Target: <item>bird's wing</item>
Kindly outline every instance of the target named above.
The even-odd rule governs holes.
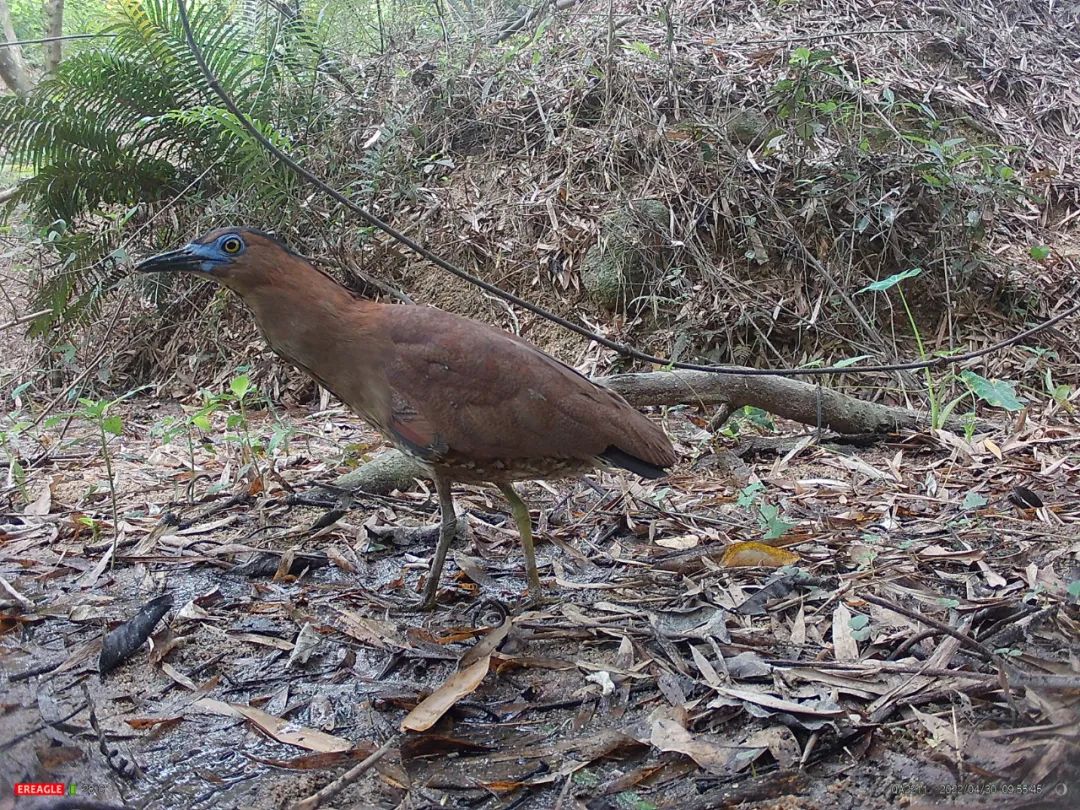
[[[416,455],[427,461],[436,461],[445,455],[450,447],[432,423],[416,409],[412,402],[396,389],[392,389],[390,416],[386,426],[390,433]]]
[[[525,341],[494,328],[435,309],[416,307],[391,307],[385,327],[390,339],[383,369],[393,394],[391,422],[398,435],[436,455],[452,450],[477,459],[550,457],[592,459],[614,445],[663,467],[670,463],[671,447],[661,431],[615,393],[600,387]]]

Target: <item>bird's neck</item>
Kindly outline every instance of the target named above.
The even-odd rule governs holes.
[[[371,326],[372,316],[382,305],[361,299],[329,277],[297,257],[290,257],[289,266],[279,266],[265,283],[237,291],[251,310],[266,340],[275,352],[297,365],[338,396],[362,406],[368,389],[362,382],[378,372],[379,347]]]

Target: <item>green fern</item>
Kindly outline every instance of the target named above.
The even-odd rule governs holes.
[[[53,313],[35,327],[40,331],[60,319],[88,317],[116,279],[109,256],[115,237],[114,230],[100,226],[128,207],[173,195],[209,167],[215,167],[203,181],[208,188],[230,188],[242,181],[279,174],[270,187],[280,192],[293,186],[265,156],[262,149],[208,88],[184,37],[175,0],[119,0],[109,6],[111,38],[71,56],[26,97],[0,97],[0,161],[30,173],[12,203],[25,203],[37,225],[52,235],[52,244],[65,260],[42,283],[38,301]],[[222,87],[241,102],[260,131],[286,149],[289,140],[269,123],[274,85],[280,78],[269,55],[251,52],[248,34],[230,19],[230,6],[223,3],[188,3],[193,32]]]

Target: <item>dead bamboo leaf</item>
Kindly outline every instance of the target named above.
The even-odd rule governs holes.
[[[42,517],[46,516],[50,513],[52,504],[52,477],[43,486],[36,498],[25,507],[24,514],[28,516]]]
[[[851,622],[852,614],[845,604],[841,601],[833,612],[832,630],[833,648],[835,660],[844,662],[857,661],[859,657],[858,643],[854,636]]]
[[[257,633],[230,632],[226,635],[233,640],[244,641],[261,646],[264,646],[288,652],[293,650],[295,646],[293,642],[276,637]]]
[[[425,731],[433,726],[454,704],[474,691],[480,684],[488,671],[490,655],[479,659],[464,669],[456,671],[448,680],[415,707],[403,720],[400,727],[402,731]]]
[[[776,697],[766,693],[728,687],[718,687],[716,691],[724,695],[773,710],[817,717],[839,717],[844,715],[844,710],[838,706],[832,707],[825,705],[817,705],[805,704]]]
[[[513,617],[507,617],[500,626],[495,628],[463,655],[459,663],[459,667],[466,668],[482,658],[489,658],[498,648],[507,637],[513,625]]]
[[[298,726],[291,722],[246,705],[228,703],[210,698],[202,698],[193,704],[212,713],[227,716],[243,718],[253,723],[268,735],[282,743],[321,753],[328,753],[349,751],[354,747],[351,742],[342,738],[312,729]]]
[[[686,550],[697,547],[700,543],[700,539],[697,535],[691,534],[664,537],[660,538],[655,541],[656,545],[662,547],[674,550]]]

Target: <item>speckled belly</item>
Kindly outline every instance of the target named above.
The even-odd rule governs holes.
[[[436,472],[453,481],[464,483],[507,483],[526,480],[555,479],[576,476],[600,466],[600,461],[561,458],[505,459],[485,459],[481,460],[466,458],[452,452],[442,456],[437,460],[423,458],[412,448],[396,445],[401,452],[416,461],[432,473]]]

